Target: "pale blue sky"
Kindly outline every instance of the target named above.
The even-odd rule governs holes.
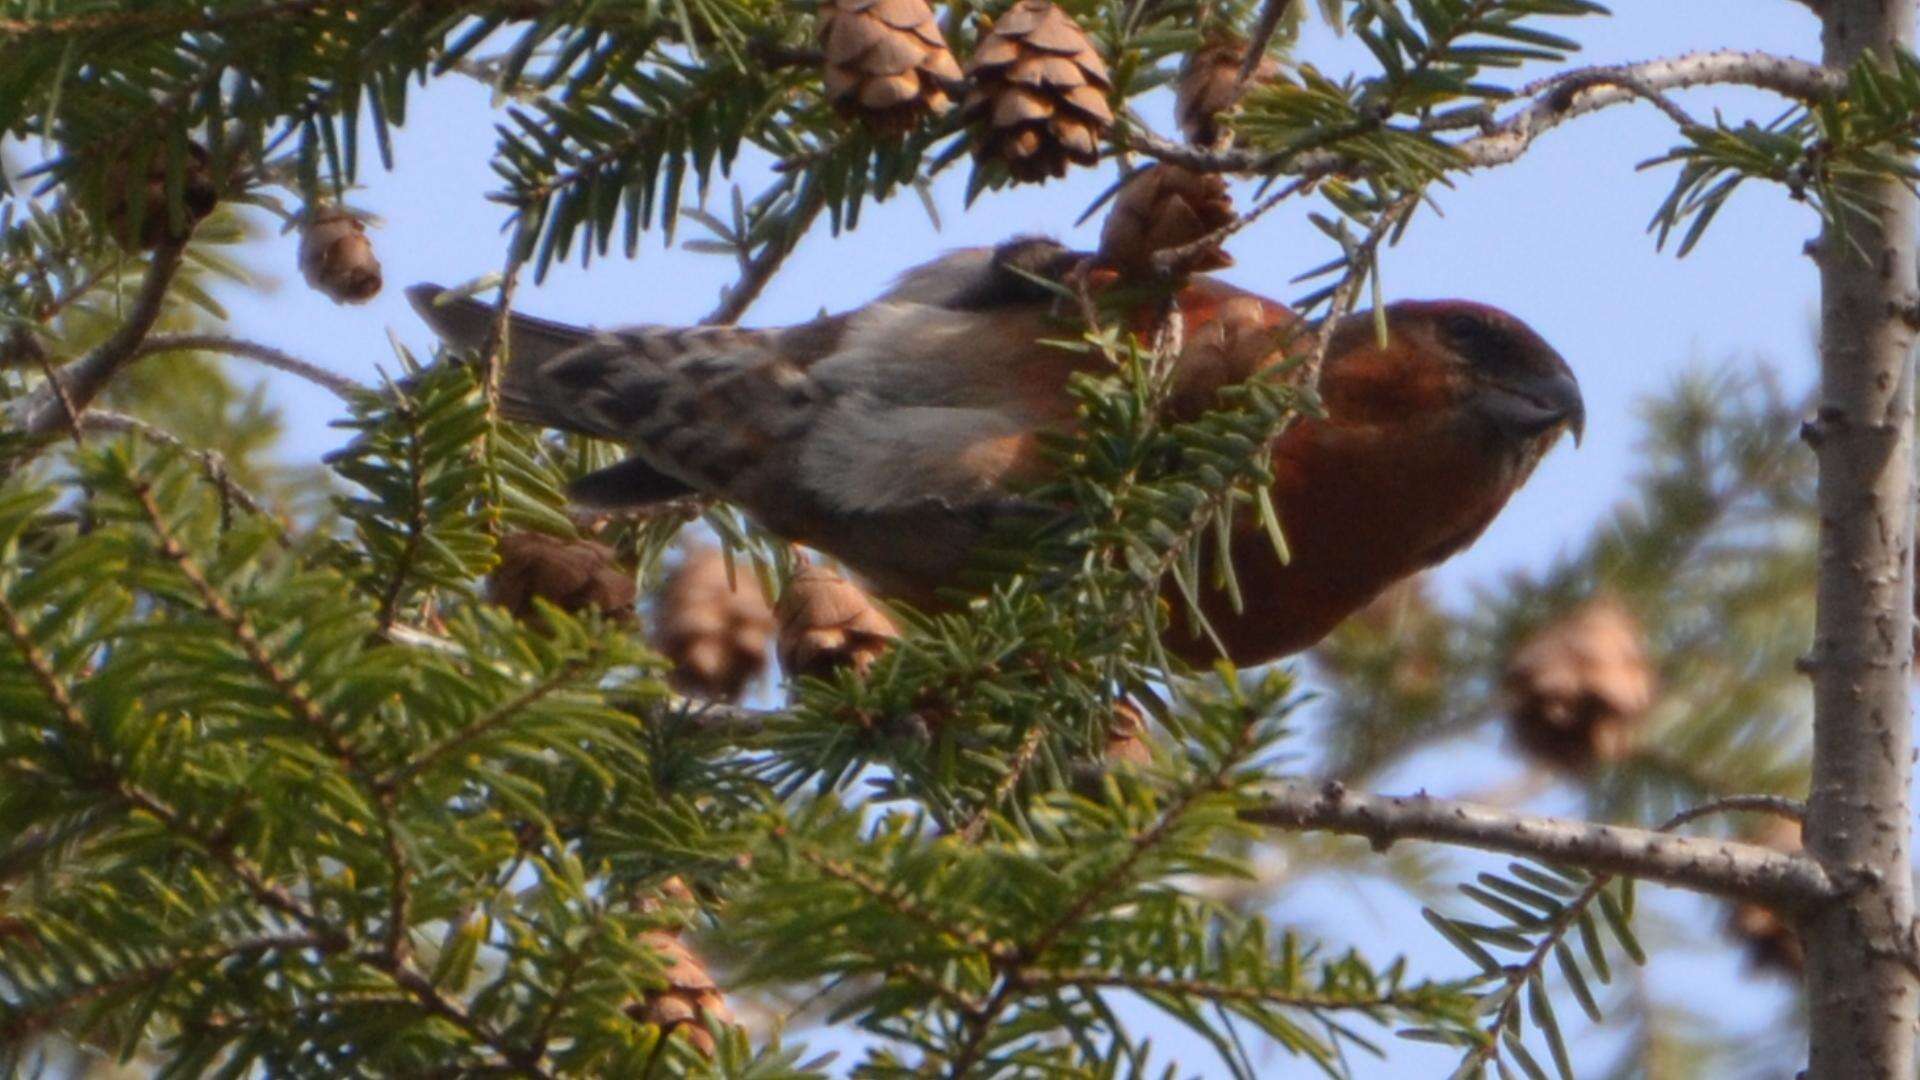
[[[1694,361],[1767,358],[1782,368],[1790,391],[1808,386],[1815,275],[1799,248],[1817,229],[1811,212],[1760,186],[1736,196],[1701,247],[1683,261],[1655,251],[1644,227],[1672,181],[1672,170],[1634,171],[1676,141],[1668,121],[1649,107],[1622,107],[1551,132],[1518,164],[1466,178],[1437,198],[1445,217],[1423,214],[1402,244],[1386,255],[1384,282],[1389,298],[1466,297],[1505,307],[1529,321],[1566,356],[1584,385],[1590,413],[1586,446],[1557,448],[1480,542],[1439,572],[1443,590],[1455,600],[1511,569],[1540,566],[1580,538],[1622,496],[1634,461],[1634,404]],[[291,236],[255,244],[252,265],[284,279],[273,294],[226,290],[235,331],[360,379],[392,360],[388,332],[424,351],[429,337],[405,306],[400,287],[419,281],[457,282],[499,268],[505,209],[483,198],[499,184],[487,165],[494,138],[486,90],[452,77],[413,99],[392,175],[369,171],[352,201],[386,219],[373,235],[386,275],[387,291],[363,307],[337,307],[299,282]],[[832,239],[823,229],[808,238],[744,322],[781,323],[860,304],[901,271],[947,248],[1043,231],[1091,246],[1099,225],[1069,226],[1113,174],[1110,169],[1078,172],[1065,183],[983,196],[970,213],[960,207],[964,169],[954,169],[938,188],[945,229],[936,235],[915,198],[867,208],[860,231]],[[1805,7],[1789,0],[1619,0],[1614,18],[1565,22],[1563,31],[1587,44],[1582,62],[1617,62],[1723,47],[1758,48],[1817,59],[1817,24]],[[556,268],[543,285],[522,287],[517,304],[527,312],[586,323],[691,322],[710,309],[734,270],[729,260],[662,248],[652,241],[639,258]],[[1744,972],[1717,940],[1717,914],[1697,902],[1659,902],[1697,930],[1701,947],[1669,949],[1655,963],[1664,996],[1687,1000],[1758,1036],[1770,1026],[1784,997],[1778,986]],[[1412,951],[1418,971],[1463,972],[1402,899],[1369,887],[1360,903],[1343,887],[1309,889],[1282,908],[1282,917],[1344,944]],[[1235,238],[1229,279],[1284,300],[1289,278],[1327,258],[1326,242],[1291,205]],[[1443,793],[1484,789],[1513,770],[1490,746],[1423,758],[1396,773],[1394,783]],[[339,412],[331,397],[278,376],[273,391],[289,412],[288,457],[308,462],[345,440],[325,424]],[[1683,96],[1689,109],[1770,118],[1778,107],[1762,94],[1716,91]],[[1358,1071],[1376,1077],[1444,1075],[1447,1055],[1397,1047],[1391,1064]],[[1314,30],[1298,53],[1335,73],[1362,59],[1354,45]],[[1191,1040],[1155,1038],[1203,1075],[1214,1067]],[[747,168],[739,180],[751,193],[763,175]]]

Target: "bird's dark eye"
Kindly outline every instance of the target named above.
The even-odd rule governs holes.
[[[1461,353],[1470,355],[1495,335],[1493,328],[1482,319],[1470,313],[1453,313],[1444,317],[1441,327],[1449,342]]]

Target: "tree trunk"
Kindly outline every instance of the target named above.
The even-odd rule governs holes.
[[[1805,846],[1850,894],[1814,910],[1804,922],[1811,1031],[1809,1076],[1815,1080],[1867,1077],[1912,1080],[1917,990],[1911,966],[1912,886],[1909,789],[1913,750],[1909,704],[1913,613],[1913,328],[1908,318],[1915,295],[1915,200],[1895,182],[1856,185],[1876,209],[1829,228],[1817,248],[1822,288],[1822,405],[1808,433],[1818,455],[1820,531],[1816,632],[1811,661],[1815,710],[1815,745]],[[1824,58],[1829,68],[1845,68],[1868,50],[1884,56],[1913,38],[1913,0],[1823,0]]]

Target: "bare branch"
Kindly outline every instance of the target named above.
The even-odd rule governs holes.
[[[1237,76],[1237,82],[1243,84],[1252,77],[1289,8],[1295,5],[1300,0],[1265,0],[1256,21]]]
[[[353,402],[355,395],[373,392],[370,388],[352,379],[329,371],[273,347],[247,340],[216,334],[182,334],[154,334],[137,347],[131,360],[173,351],[205,351],[254,361],[319,385],[344,401]]]
[[[1241,812],[1244,820],[1278,828],[1323,830],[1365,837],[1378,849],[1406,839],[1445,842],[1580,867],[1589,871],[1619,874],[1790,909],[1806,906],[1841,895],[1842,887],[1814,860],[1747,843],[1674,836],[1651,830],[1500,811],[1481,806],[1426,796],[1382,796],[1353,792],[1335,782],[1316,788],[1306,783],[1285,783],[1278,787],[1266,806]]]
[[[1574,69],[1522,88],[1519,95],[1532,100],[1507,118],[1489,123],[1480,134],[1452,145],[1468,168],[1486,168],[1510,163],[1521,157],[1539,135],[1576,117],[1635,100],[1651,100],[1683,125],[1692,119],[1664,96],[1666,92],[1708,85],[1740,85],[1766,90],[1800,101],[1818,101],[1843,91],[1844,75],[1801,60],[1754,51],[1722,50],[1615,66]],[[1199,171],[1258,173],[1279,171],[1314,178],[1352,171],[1353,163],[1333,148],[1290,156],[1247,149],[1209,151],[1136,131],[1128,137],[1131,149]]]
[[[123,367],[139,356],[137,351],[161,313],[170,286],[179,267],[185,244],[165,244],[153,251],[148,270],[120,328],[87,355],[61,369],[58,384],[48,383],[26,399],[14,414],[22,432],[35,439],[45,439],[69,426],[69,408],[82,413]]]
[[[794,211],[792,221],[784,234],[770,239],[761,252],[746,264],[738,281],[724,290],[720,304],[701,321],[706,325],[729,325],[735,322],[761,294],[796,246],[824,205],[823,198],[815,197]]]

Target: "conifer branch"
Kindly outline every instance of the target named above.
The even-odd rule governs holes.
[[[788,225],[771,237],[759,253],[746,263],[738,280],[726,289],[720,302],[701,322],[708,325],[729,325],[737,321],[762,293],[806,233],[825,205],[825,199],[814,189],[809,189],[811,195],[791,213]]]
[[[1037,934],[1014,949],[999,944],[988,954],[993,957],[999,984],[980,1009],[966,1016],[964,1037],[950,1061],[949,1076],[957,1079],[966,1076],[981,1054],[1000,1014],[1026,988],[1034,966],[1090,912],[1129,880],[1137,865],[1169,836],[1173,829],[1200,799],[1225,789],[1229,774],[1255,743],[1256,723],[1241,723],[1233,745],[1209,771],[1176,795],[1149,827],[1127,838],[1128,852],[1094,883],[1081,891],[1063,913],[1049,921]]]
[[[194,965],[217,965],[229,960],[255,957],[269,953],[308,950],[332,953],[340,951],[341,941],[316,933],[260,935],[223,944],[191,949],[182,954],[93,982],[80,982],[57,1000],[35,1003],[25,1008],[8,1011],[13,1015],[0,1022],[0,1046],[14,1045],[50,1029],[68,1014],[104,996],[162,983]]]
[[[425,749],[393,773],[376,781],[375,788],[383,792],[391,792],[403,786],[447,756],[460,750],[569,683],[590,663],[590,655],[568,660],[547,677],[525,689],[518,695]]]
[[[221,454],[191,446],[174,434],[134,416],[106,409],[93,409],[80,416],[81,431],[129,434],[190,457],[199,462],[207,476],[220,490],[223,496],[247,511],[275,525],[276,534],[283,546],[289,543],[284,522],[257,497],[233,479]]]
[[[271,883],[263,873],[232,851],[229,845],[190,826],[175,809],[130,782],[96,753],[94,771],[77,778],[90,787],[105,787],[115,798],[154,817],[163,827],[214,856],[218,862],[239,879],[256,901],[317,932],[326,930],[317,917],[282,888]],[[97,741],[90,724],[28,628],[4,593],[0,593],[0,624],[60,718],[69,736],[84,746],[96,747]]]
[[[1380,850],[1406,839],[1428,840],[1502,852],[1544,862],[1662,882],[1684,888],[1792,909],[1815,905],[1842,895],[1845,887],[1814,860],[1747,843],[1673,836],[1658,831],[1507,812],[1428,796],[1380,796],[1350,791],[1336,782],[1317,787],[1297,782],[1278,784],[1262,806],[1241,812],[1243,820],[1274,828],[1322,830],[1364,837]]]
[[[934,913],[926,910],[909,897],[855,869],[811,850],[802,850],[801,857],[830,878],[851,885],[896,914],[936,932],[953,938],[990,955],[1007,955],[1007,947],[977,929],[961,927],[947,922]]]
[[[35,441],[44,441],[68,425],[69,408],[82,413],[124,367],[138,357],[138,350],[162,312],[174,277],[181,264],[185,241],[162,245],[153,251],[146,274],[122,322],[115,332],[87,355],[60,369],[58,384],[45,385],[23,401],[13,416],[21,431]]]
[[[426,465],[423,459],[421,421],[417,408],[401,388],[394,387],[394,413],[407,424],[405,445],[408,503],[405,540],[387,575],[387,583],[380,595],[377,620],[383,634],[394,629],[399,619],[399,602],[408,578],[412,574],[430,525],[425,473]]]
[[[1047,726],[1036,720],[1020,743],[1007,765],[1006,771],[987,799],[983,800],[970,817],[955,833],[966,842],[977,842],[995,808],[1013,791],[1032,764],[1044,740]]]
[[[224,597],[170,529],[149,484],[145,479],[133,478],[129,488],[159,540],[159,553],[172,563],[199,596],[206,611],[223,626],[261,677],[288,703],[297,719],[312,732],[351,775],[364,778],[369,775],[356,750],[339,732],[318,705],[295,680],[267,652],[253,623]]]
[[[1087,968],[1035,970],[1023,976],[1023,986],[1035,990],[1072,987],[1123,990],[1144,994],[1201,998],[1209,1001],[1257,1003],[1314,1010],[1398,1008],[1419,1006],[1419,995],[1399,990],[1359,996],[1219,982],[1215,980],[1152,975]]]
[[[184,4],[134,11],[105,11],[80,15],[34,19],[0,19],[0,37],[23,39],[30,37],[133,32],[159,35],[216,29],[224,26],[295,17],[337,4],[337,0],[278,0],[251,8],[211,10],[204,4]]]
[[[1573,69],[1522,89],[1529,102],[1504,120],[1489,122],[1481,133],[1449,146],[1465,168],[1488,168],[1517,161],[1540,135],[1572,119],[1638,99],[1663,103],[1665,92],[1711,85],[1738,85],[1767,90],[1798,102],[1817,103],[1845,90],[1845,75],[1802,60],[1753,51],[1721,50],[1621,65]],[[1136,129],[1126,137],[1133,150],[1198,171],[1267,174],[1284,171],[1309,179],[1362,171],[1334,145],[1302,153],[1241,148],[1215,151],[1173,142]],[[1662,108],[1679,121],[1686,117],[1668,102]]]

